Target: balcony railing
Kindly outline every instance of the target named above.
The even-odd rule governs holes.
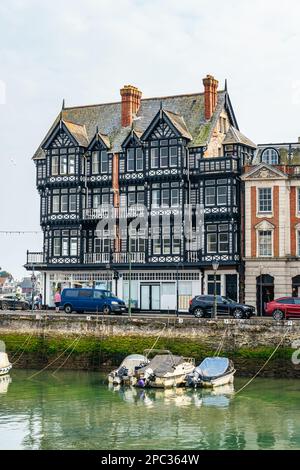
[[[85,253],[84,256],[84,263],[87,264],[109,264],[110,262],[110,253]]]
[[[115,263],[124,264],[128,264],[129,262],[129,253],[125,252],[116,252],[118,253],[113,253],[113,262]],[[143,252],[133,252],[130,254],[131,258],[131,263],[145,263],[145,253]]]
[[[237,173],[240,171],[240,167],[239,160],[233,157],[223,157],[205,158],[205,157],[199,160],[199,167],[191,169],[192,174],[207,173],[205,174],[214,173]]]
[[[112,218],[130,218],[143,217],[147,209],[141,205],[141,207],[131,206],[132,207],[108,208],[89,208],[83,210],[83,220],[98,220]]]
[[[31,252],[27,251],[27,260],[26,264],[30,266],[39,265],[45,264],[45,256],[43,252]]]
[[[186,254],[187,258],[187,262],[189,262],[194,263],[199,262],[199,253],[196,251],[187,251]]]

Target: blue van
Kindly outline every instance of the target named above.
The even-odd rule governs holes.
[[[66,288],[62,291],[61,298],[61,308],[63,308],[66,313],[71,313],[74,311],[81,313],[86,311],[91,312],[103,312],[103,314],[107,315],[111,313],[121,314],[126,311],[126,307],[125,302],[117,297],[109,291],[100,289],[86,288]]]

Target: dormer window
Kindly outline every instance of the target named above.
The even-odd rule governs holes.
[[[272,165],[277,165],[279,162],[279,155],[276,149],[272,148],[268,148],[263,151],[261,158],[261,162]]]
[[[128,172],[139,171],[143,171],[143,152],[141,147],[137,147],[135,148],[129,148],[127,151],[127,170]]]
[[[107,151],[104,150],[100,151],[96,151],[92,152],[92,174],[99,174],[99,173],[103,174],[108,173],[109,167],[108,160],[108,156]]]
[[[68,154],[66,149],[62,149],[59,151],[55,151],[57,150],[52,151],[51,162],[51,176],[66,175],[75,175],[75,153],[71,153],[70,150]]]

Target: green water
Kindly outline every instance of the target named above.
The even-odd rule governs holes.
[[[50,373],[45,372],[34,379],[28,380],[33,371],[14,370],[11,375],[11,383],[0,383],[0,449],[178,449],[300,449],[300,380],[257,379],[243,392],[234,398],[230,388],[221,389],[214,393],[202,391],[188,391],[180,389],[170,391],[127,389],[110,389],[105,382],[105,375],[98,373],[60,371],[54,376]],[[236,378],[234,386],[236,390],[247,380]]]

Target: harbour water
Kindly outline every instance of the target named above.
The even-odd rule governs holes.
[[[169,390],[142,390],[131,388],[109,388],[105,381],[105,374],[94,372],[59,371],[54,375],[50,372],[45,372],[29,380],[34,371],[13,370],[10,379],[0,381],[0,449],[105,449],[109,450],[126,449],[190,449],[194,450],[211,449],[300,449],[300,380],[262,379],[258,378],[240,394],[235,397],[231,388],[223,388],[212,392],[208,391],[179,389]],[[235,378],[234,389],[238,390],[248,379]]]

